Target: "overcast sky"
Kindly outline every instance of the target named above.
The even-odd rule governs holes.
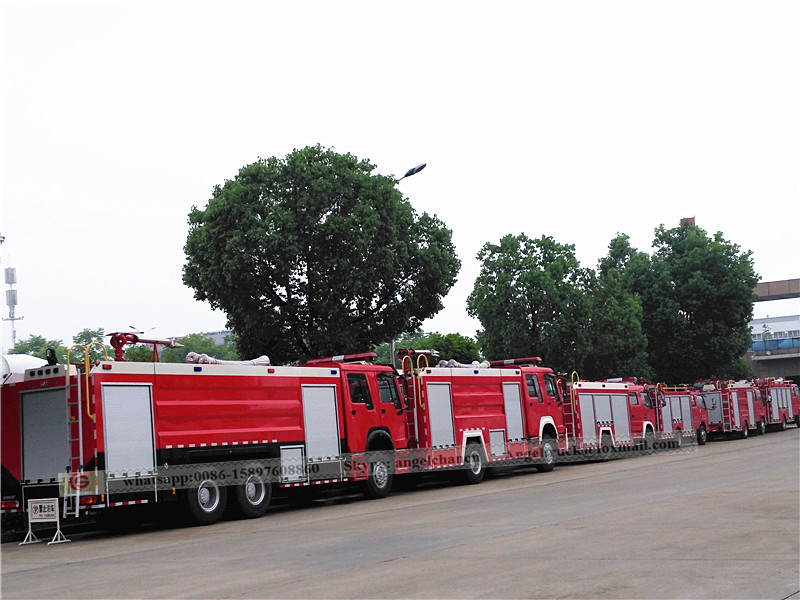
[[[551,235],[560,243],[572,243],[583,266],[594,267],[617,232],[629,234],[635,247],[649,251],[658,224],[674,227],[683,216],[754,253],[755,268],[764,281],[799,277],[800,171],[799,141],[800,3],[794,1],[434,2],[236,2],[4,1],[0,6],[2,104],[0,126],[2,267],[17,268],[17,340],[36,334],[69,342],[80,329],[128,330],[130,325],[164,337],[225,328],[225,316],[196,301],[181,280],[188,215],[192,205],[205,206],[214,186],[234,177],[242,165],[316,143],[371,160],[380,174],[398,174],[423,161],[429,167],[398,185],[418,211],[434,212],[451,228],[463,269],[442,310],[425,329],[474,335],[480,323],[467,317],[465,303],[478,272],[477,250],[507,234]],[[800,301],[756,305],[756,316],[800,313]],[[3,321],[3,348],[10,347],[10,323]]]

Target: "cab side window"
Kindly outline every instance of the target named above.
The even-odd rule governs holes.
[[[400,410],[402,409],[401,401],[396,386],[394,377],[388,373],[379,373],[377,377],[379,393],[380,393],[381,402],[394,404],[395,409]]]
[[[645,392],[642,396],[642,403],[646,408],[651,409],[652,407],[650,392]]]
[[[545,373],[544,376],[545,384],[545,388],[547,393],[549,397],[554,397],[560,405],[562,401],[560,391],[557,384],[555,375],[552,373]]]
[[[636,393],[634,392],[629,392],[629,405],[632,406],[637,406],[639,405],[639,401]]]
[[[526,375],[526,379],[528,391],[529,398],[538,398],[539,403],[543,403],[543,397],[540,388],[538,379],[536,375],[532,375],[528,374],[530,375]]]
[[[373,401],[368,387],[366,375],[362,373],[349,373],[347,376],[350,398],[352,403],[362,403],[366,405],[367,409],[372,410],[373,408]]]

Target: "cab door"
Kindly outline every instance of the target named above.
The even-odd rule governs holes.
[[[555,375],[548,372],[533,372],[525,374],[525,379],[527,391],[527,433],[529,438],[538,438],[541,430],[540,422],[543,417],[551,418],[560,439],[564,432],[564,428],[561,393],[557,385]]]
[[[545,409],[545,401],[543,391],[544,381],[540,379],[540,374],[536,373],[527,373],[525,377],[527,392],[527,405],[526,409],[527,417],[526,421],[527,425],[527,437],[534,439],[538,438],[540,431],[540,422],[541,416]]]
[[[395,448],[405,448],[408,444],[408,439],[404,409],[394,376],[390,372],[372,370],[368,371],[345,371],[345,406],[348,447],[351,452],[361,452],[365,450],[368,436],[373,430],[380,429],[387,431],[391,438]]]
[[[377,372],[375,379],[378,395],[380,399],[380,419],[382,426],[389,431],[395,448],[406,448],[408,444],[408,430],[405,412],[396,377],[391,372]]]
[[[344,372],[345,382],[344,402],[347,444],[349,452],[363,452],[366,447],[366,439],[369,432],[373,429],[381,426],[380,410],[376,405],[377,399],[371,390],[366,372]]]
[[[553,419],[557,431],[560,437],[565,433],[565,429],[563,413],[563,399],[561,393],[561,389],[557,383],[556,375],[551,372],[545,372],[543,375],[545,387],[545,414]]]

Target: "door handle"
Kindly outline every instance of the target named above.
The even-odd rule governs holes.
[[[351,413],[352,415],[356,415],[356,410],[352,410]]]

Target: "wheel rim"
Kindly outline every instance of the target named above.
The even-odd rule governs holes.
[[[479,475],[482,469],[482,460],[479,452],[475,450],[472,450],[469,455],[469,470],[475,475]]]
[[[543,455],[544,459],[547,464],[551,464],[555,459],[553,447],[551,442],[547,441],[543,446]]]
[[[244,486],[245,498],[248,503],[254,506],[260,505],[263,501],[266,495],[266,487],[263,481],[259,478],[255,476],[249,477]]]
[[[707,433],[704,427],[701,427],[699,433],[700,441],[705,442],[707,438]]]
[[[219,504],[220,500],[220,495],[219,490],[213,482],[205,481],[197,488],[197,498],[199,507],[205,512],[213,512]]]
[[[389,473],[386,463],[379,462],[377,463],[373,463],[372,475],[376,486],[379,488],[383,488],[387,485]]]

